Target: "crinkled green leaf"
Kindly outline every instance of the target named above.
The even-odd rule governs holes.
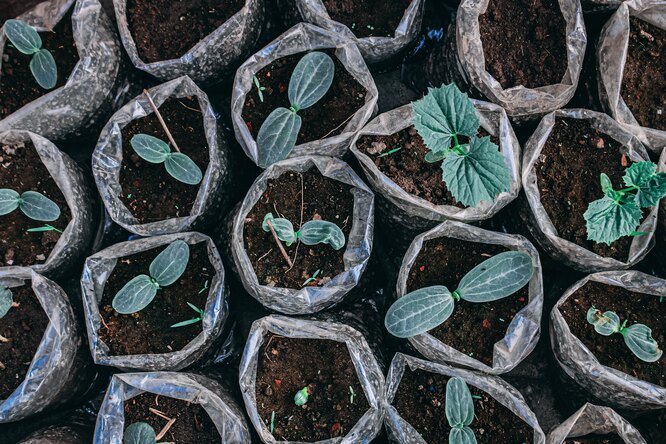
[[[7,314],[11,307],[13,302],[13,295],[10,289],[0,285],[0,320]]]
[[[633,353],[640,359],[646,362],[655,362],[661,358],[663,354],[663,351],[659,349],[657,342],[653,339],[651,329],[645,325],[641,324],[634,324],[622,330],[622,334],[626,344]]]
[[[20,198],[20,194],[12,189],[0,189],[0,216],[8,214],[15,210],[19,208]]]
[[[448,381],[446,386],[445,405],[445,413],[450,426],[454,428],[461,428],[465,426],[469,426],[472,422],[474,418],[474,405],[470,390],[466,383],[462,378],[456,377],[451,377]]]
[[[620,325],[620,317],[613,311],[602,312],[591,306],[587,313],[587,321],[594,326],[596,332],[604,336],[609,336],[619,331]]]
[[[153,428],[149,424],[142,422],[138,422],[132,424],[125,429],[123,437],[123,444],[156,444],[156,434]]]
[[[616,240],[624,236],[630,235],[639,227],[642,214],[640,209],[632,199],[624,203],[619,203],[605,195],[602,199],[593,201],[588,207],[584,215],[588,235],[588,239],[592,240],[598,243],[605,243],[609,245]]]
[[[533,275],[533,266],[531,257],[526,253],[514,251],[508,251],[496,255],[479,264],[464,276],[460,282],[457,291],[461,298],[470,302],[489,302],[509,296],[527,284]]]
[[[313,105],[323,97],[329,89],[333,80],[335,69],[334,63],[330,56],[321,52],[312,52],[302,57],[296,66],[290,79],[288,91],[288,95],[291,105],[298,110],[307,108]]]
[[[292,223],[288,219],[282,218],[274,218],[272,213],[267,213],[264,218],[262,225],[262,229],[267,232],[270,232],[270,229],[268,225],[267,221],[270,221],[279,239],[286,243],[287,247],[297,240],[296,234],[294,231]]]
[[[257,138],[257,142],[258,158],[257,162],[260,167],[265,168],[272,164],[288,157],[295,145],[302,122],[301,117],[294,112],[285,108],[279,107],[272,111],[261,126]]]
[[[313,220],[305,223],[295,235],[306,245],[315,245],[321,243],[329,244],[334,250],[340,250],[345,244],[345,236],[341,229],[335,224],[331,222],[319,220]]]
[[[44,89],[52,89],[57,84],[57,66],[54,58],[50,51],[46,49],[41,49],[40,51],[34,54],[30,62],[29,67],[37,83]]]
[[[200,183],[203,177],[202,171],[191,158],[184,154],[179,152],[174,152],[168,154],[164,163],[167,171],[170,175],[179,181],[191,185],[196,185]]]
[[[151,277],[162,287],[171,285],[182,276],[188,264],[190,252],[188,244],[180,239],[173,242],[152,261],[149,268]]]
[[[151,163],[158,164],[163,163],[167,158],[171,151],[169,145],[159,138],[149,135],[143,133],[134,135],[130,141],[130,144],[136,153],[143,159]]]
[[[60,210],[56,203],[42,194],[34,191],[27,191],[21,194],[19,208],[29,217],[34,220],[43,221],[56,221],[60,216]]]
[[[634,163],[627,169],[623,178],[625,184],[630,187],[634,186],[639,188],[636,193],[635,197],[635,201],[638,206],[642,208],[655,206],[666,194],[666,173],[663,172],[657,173],[657,165],[648,161]]]
[[[14,19],[10,19],[5,22],[3,26],[4,33],[8,39],[17,50],[24,54],[31,55],[39,52],[42,46],[42,40],[35,28],[20,20]]]
[[[473,431],[469,427],[465,426],[461,428],[452,428],[450,431],[448,444],[478,444]]]
[[[424,333],[438,326],[449,318],[454,308],[454,300],[447,288],[443,286],[433,286],[420,289],[407,294],[394,302],[387,312],[385,319],[385,328],[393,335],[400,338],[405,338]]]
[[[112,306],[117,313],[124,314],[131,314],[141,310],[150,304],[156,295],[159,287],[149,276],[141,274],[129,281],[114,297],[112,301]]]

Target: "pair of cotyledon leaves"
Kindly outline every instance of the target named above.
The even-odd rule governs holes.
[[[474,407],[472,395],[466,383],[462,378],[456,377],[452,377],[447,381],[445,397],[445,413],[450,427],[449,444],[477,444],[476,436],[469,426],[474,421]]]
[[[29,68],[35,79],[40,86],[45,89],[51,89],[57,84],[57,66],[52,54],[49,50],[42,48],[42,40],[35,28],[20,20],[14,19],[10,19],[5,22],[3,27],[4,33],[13,46],[20,52],[27,55],[32,55]]]
[[[0,285],[0,319],[2,319],[9,311],[12,306],[13,302],[13,295],[10,289]]]
[[[157,444],[156,432],[150,425],[144,422],[138,422],[132,424],[125,429],[123,437],[123,444]]]
[[[54,221],[58,219],[61,213],[57,204],[39,192],[31,191],[26,191],[21,194],[14,190],[10,189],[0,189],[0,216],[6,215],[19,208],[25,215],[34,220],[41,221]]]
[[[452,314],[456,300],[462,299],[469,302],[479,303],[495,301],[511,295],[528,283],[533,274],[533,266],[531,257],[525,253],[513,251],[507,251],[491,257],[475,267],[462,278],[457,289],[452,293],[444,286],[434,286],[418,289],[398,299],[389,309],[385,318],[385,326],[392,335],[402,338],[406,338],[427,332],[445,322]]]
[[[203,177],[201,170],[191,158],[180,152],[171,152],[170,146],[162,140],[156,137],[145,134],[136,134],[131,138],[130,143],[135,152],[143,159],[150,163],[157,164],[164,163],[166,171],[178,181],[191,185],[196,185],[200,183]]]
[[[331,222],[320,220],[312,220],[304,223],[298,231],[294,231],[293,225],[287,218],[274,218],[272,214],[267,212],[262,223],[262,227],[264,231],[269,232],[270,228],[267,222],[270,222],[279,238],[289,246],[298,239],[306,245],[315,245],[321,243],[329,244],[335,251],[341,249],[345,243],[345,236],[341,229],[335,224]]]

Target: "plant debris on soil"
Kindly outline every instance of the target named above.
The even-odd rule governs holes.
[[[303,442],[313,442],[346,435],[351,429],[370,408],[350,357],[346,344],[330,340],[310,339],[293,339],[276,336],[265,337],[265,344],[260,349],[256,380],[256,397],[258,413],[270,431],[271,418],[274,412],[274,429],[272,434],[276,439]],[[307,403],[298,407],[294,402],[294,397],[298,391],[308,386],[309,396]]]
[[[355,36],[360,38],[377,36],[382,37],[393,37],[395,32],[412,0],[395,0],[388,2],[381,0],[322,0],[327,12],[332,20],[342,23],[352,30]]]

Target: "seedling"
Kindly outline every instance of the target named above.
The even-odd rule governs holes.
[[[138,422],[132,424],[125,429],[123,437],[123,444],[157,444],[157,438],[155,430],[148,424],[144,422]],[[172,444],[170,443],[162,443],[165,444]]]
[[[307,403],[310,394],[307,386],[305,386],[296,393],[294,397],[294,402],[296,406],[301,406]]]
[[[532,258],[525,253],[513,251],[507,251],[491,257],[475,267],[463,277],[455,291],[451,292],[444,286],[434,286],[422,288],[412,292],[398,299],[389,309],[385,318],[385,326],[392,335],[402,338],[406,338],[424,333],[438,326],[447,320],[453,312],[455,301],[463,300],[475,303],[491,302],[510,296],[529,282],[533,273]]]
[[[63,233],[63,231],[48,224],[43,225],[45,226],[39,227],[31,228],[25,231],[30,232],[43,232],[54,231],[58,233]]]
[[[113,309],[120,314],[130,314],[138,312],[150,304],[160,288],[171,285],[179,279],[186,269],[189,259],[189,247],[187,243],[181,240],[177,240],[172,243],[153,260],[149,267],[149,275],[142,274],[129,281],[115,296],[112,302]]]
[[[380,158],[393,154],[401,150],[403,148],[401,147],[396,147],[384,153],[382,153],[376,157]]]
[[[473,399],[469,388],[464,380],[458,377],[453,377],[448,380],[446,387],[445,402],[445,412],[450,428],[448,444],[476,444],[476,438],[473,431],[469,426],[473,421],[475,416]]]
[[[271,415],[270,424],[270,431],[271,435],[274,431],[275,423],[275,411],[272,411]]]
[[[642,218],[642,208],[652,207],[658,204],[661,199],[666,196],[666,172],[657,172],[657,164],[647,161],[633,163],[625,172],[623,179],[626,188],[615,190],[609,177],[602,173],[600,177],[600,182],[604,197],[590,203],[584,215],[589,240],[609,245],[623,236],[638,235],[644,233],[636,233]]]
[[[657,342],[652,337],[652,330],[645,325],[637,323],[630,326],[626,327],[628,320],[621,322],[619,317],[615,312],[611,311],[602,312],[593,306],[587,311],[587,322],[594,326],[595,331],[604,336],[609,336],[613,334],[618,333],[622,335],[625,343],[635,356],[646,362],[655,362],[661,358],[663,351],[659,349]]]
[[[314,105],[326,94],[332,84],[335,68],[333,60],[327,54],[315,51],[306,55],[298,62],[289,81],[288,94],[290,108],[279,107],[272,111],[263,123],[257,137],[258,159],[258,165],[265,168],[271,164],[288,157],[295,146],[302,122],[298,112]]]
[[[263,93],[266,89],[264,86],[261,86],[259,81],[257,77],[255,76],[253,76],[253,82],[257,90],[258,95],[261,102],[264,102]]]
[[[47,90],[55,87],[57,80],[57,66],[52,54],[49,50],[42,48],[42,40],[35,28],[20,20],[14,19],[10,19],[5,22],[3,27],[4,33],[13,46],[21,53],[32,56],[29,66],[30,70],[40,87]]]
[[[13,305],[13,295],[10,289],[0,285],[0,320],[9,312]]]
[[[203,287],[199,290],[198,294],[200,294],[206,291],[209,287],[209,282],[210,281],[206,280]]]
[[[288,219],[282,218],[274,218],[272,213],[267,213],[262,224],[263,231],[269,232],[268,222],[270,222],[280,240],[284,242],[288,247],[298,240],[307,245],[315,245],[321,243],[329,244],[333,249],[338,250],[342,248],[345,244],[345,236],[341,229],[335,224],[331,222],[319,220],[314,220],[304,223],[298,231],[294,231],[293,225]]]
[[[302,285],[302,287],[304,287],[310,283],[314,281],[315,281],[321,270],[319,269],[315,271],[315,272],[312,276],[306,279]]]
[[[25,215],[34,220],[41,221],[56,221],[60,216],[60,210],[57,204],[39,192],[31,191],[26,191],[21,194],[14,190],[10,189],[0,189],[0,216],[6,215],[19,208]]]
[[[201,182],[203,175],[200,169],[190,157],[180,152],[171,152],[170,146],[162,140],[153,136],[141,133],[134,135],[130,141],[131,146],[140,157],[148,162],[155,164],[164,164],[166,170],[172,177],[181,182],[191,185],[196,185]]]
[[[349,385],[350,399],[350,404],[353,404],[354,402],[355,395],[356,395],[352,387],[350,386]]]
[[[190,325],[195,324],[202,321],[204,315],[204,311],[187,301],[187,305],[199,315],[195,318],[177,323],[171,326],[170,328],[176,328]]]
[[[492,201],[500,193],[509,191],[511,178],[505,161],[497,146],[491,142],[488,136],[480,138],[476,135],[481,124],[472,102],[453,84],[435,88],[430,88],[427,95],[412,104],[414,126],[429,150],[425,157],[426,162],[433,163],[442,161],[443,179],[448,189],[457,201],[467,206],[474,207],[481,201]],[[460,143],[459,136],[469,137],[469,142],[464,144]]]

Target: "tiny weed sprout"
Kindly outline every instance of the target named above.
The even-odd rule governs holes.
[[[389,309],[385,318],[385,325],[388,331],[396,337],[405,338],[424,333],[438,326],[447,320],[453,312],[455,301],[462,299],[469,302],[478,303],[495,301],[509,296],[517,291],[529,282],[533,273],[533,266],[531,257],[525,253],[513,251],[507,251],[491,257],[475,267],[463,277],[455,291],[451,292],[444,286],[434,286],[418,289],[398,299]]]
[[[210,281],[206,280],[203,287],[199,290],[198,294],[200,294],[206,291],[209,287],[209,282]]]
[[[453,377],[448,380],[446,387],[445,402],[445,413],[450,427],[449,444],[476,444],[477,441],[473,431],[469,426],[475,418],[473,399],[469,388],[464,380],[458,377]]]
[[[162,140],[156,137],[145,134],[137,134],[132,137],[130,143],[135,152],[143,159],[148,162],[156,164],[164,163],[165,169],[172,177],[179,181],[189,185],[196,185],[201,182],[203,175],[200,169],[192,159],[186,155],[180,152],[171,152],[170,146]]]
[[[272,411],[271,415],[270,424],[270,431],[271,435],[274,431],[275,425],[275,411]]]
[[[395,153],[401,150],[403,148],[401,147],[396,147],[384,153],[379,154],[377,157],[379,158],[387,156]]]
[[[24,54],[33,56],[28,67],[41,88],[48,90],[56,86],[57,80],[57,66],[52,54],[49,50],[42,48],[42,40],[35,28],[20,20],[10,19],[4,23],[4,32],[7,38],[18,51]]]
[[[453,84],[435,88],[430,88],[427,95],[412,104],[414,126],[429,150],[425,157],[426,161],[432,163],[442,161],[443,180],[455,199],[466,206],[474,207],[482,200],[491,201],[500,193],[509,191],[511,177],[503,156],[499,151],[498,146],[491,142],[488,136],[480,138],[476,134],[481,124],[472,102]],[[461,143],[458,136],[464,136],[469,139],[469,143]]]
[[[258,165],[265,168],[271,164],[288,157],[295,146],[302,122],[298,112],[314,105],[328,92],[333,80],[335,68],[333,60],[327,54],[320,52],[311,52],[303,57],[296,66],[289,81],[288,92],[289,101],[291,105],[289,109],[282,107],[277,108],[271,112],[262,125],[257,136]]]
[[[312,276],[306,279],[302,285],[302,287],[304,287],[310,283],[315,281],[321,270],[319,269],[315,271],[315,272]]]
[[[0,285],[0,319],[2,319],[9,311],[13,304],[13,295],[10,289]]]
[[[112,304],[114,310],[120,314],[130,314],[138,312],[151,303],[160,288],[171,285],[179,279],[186,269],[189,259],[189,247],[187,243],[181,240],[177,240],[172,243],[153,260],[149,267],[149,275],[142,274],[129,281],[114,297]]]
[[[354,402],[355,393],[352,387],[350,386],[349,385],[350,400],[350,404],[353,404]]]
[[[16,191],[11,189],[0,189],[0,216],[6,215],[17,209],[19,209],[27,216],[31,219],[39,221],[46,221],[48,222],[57,220],[60,216],[60,210],[56,203],[40,193],[32,191],[27,191],[20,194]]]
[[[177,328],[194,324],[199,322],[203,320],[204,311],[187,301],[187,305],[198,314],[198,316],[189,320],[184,321],[171,325],[170,328]]]
[[[30,232],[43,232],[54,231],[58,233],[63,233],[63,231],[48,224],[43,225],[45,226],[31,228],[25,231]]]
[[[266,221],[270,222],[281,241],[285,242],[287,246],[292,245],[298,239],[306,245],[315,245],[321,243],[329,244],[333,249],[338,250],[342,248],[345,244],[345,236],[341,229],[335,224],[331,222],[319,220],[314,220],[304,223],[298,231],[294,231],[292,222],[284,218],[274,218],[272,213],[267,213],[264,218],[262,225],[264,231],[269,232],[270,228]]]
[[[300,406],[306,404],[309,398],[310,393],[308,387],[306,386],[301,389],[296,393],[294,397],[294,401],[295,405]]]
[[[657,342],[653,339],[651,329],[645,325],[639,323],[626,327],[627,321],[621,322],[619,317],[615,312],[611,311],[603,312],[591,306],[587,313],[587,322],[594,326],[595,331],[604,336],[609,336],[613,334],[618,333],[622,335],[625,343],[635,356],[646,362],[655,362],[661,358],[663,351],[659,349]]]
[[[263,90],[264,92],[266,88],[260,85],[260,83],[257,77],[255,76],[253,76],[253,82],[255,86],[257,89],[258,96],[261,102],[265,101],[264,100],[263,95]]]
[[[648,161],[633,163],[626,171],[623,180],[626,188],[614,190],[610,178],[605,174],[601,173],[600,182],[604,197],[590,203],[584,215],[589,240],[599,243],[604,243],[608,245],[624,236],[641,235],[635,231],[640,225],[642,214],[641,208],[653,207],[659,203],[660,199],[666,196],[666,172],[657,172],[657,165]]]
[[[144,422],[138,422],[132,424],[125,429],[123,437],[123,444],[157,444],[157,438],[155,430],[148,424]]]

